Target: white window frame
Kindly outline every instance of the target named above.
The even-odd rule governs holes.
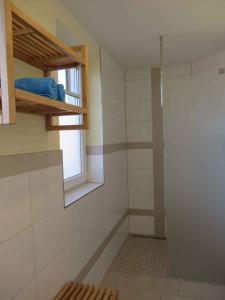
[[[86,143],[85,132],[81,130],[80,129],[81,139],[81,174],[65,179],[64,180],[64,191],[67,192],[84,183],[87,181],[87,168],[86,149]]]
[[[86,132],[83,130],[77,130],[80,132],[81,144],[81,150],[80,148],[81,154],[81,174],[76,175],[72,177],[65,179],[64,180],[64,192],[67,192],[79,186],[87,181],[87,167],[86,148]],[[76,98],[82,99],[82,94],[77,94],[70,91],[70,73],[68,68],[66,71],[66,76],[67,88],[65,91],[65,93],[73,97],[78,97]],[[80,78],[80,85],[82,84],[81,81],[81,75]],[[82,91],[81,87],[79,91]]]

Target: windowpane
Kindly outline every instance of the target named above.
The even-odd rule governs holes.
[[[82,132],[79,130],[67,130],[63,131],[60,131],[60,147],[63,151],[63,161],[64,175],[64,179],[68,179],[76,176],[80,176],[84,173],[83,166],[83,161],[82,136]],[[76,94],[75,96],[66,94],[65,98],[65,102],[73,105],[80,106],[81,104],[80,89],[80,69],[74,68],[75,69],[63,70],[58,71],[58,83],[63,84],[68,93]],[[82,120],[82,116],[63,116],[59,118],[59,125],[77,125],[81,124]]]
[[[80,94],[80,69],[76,68],[74,69],[70,69],[69,71],[71,82],[70,91],[77,94]]]
[[[79,98],[71,96],[66,94],[65,97],[65,99],[66,103],[78,106],[82,106],[81,105],[80,101],[81,102]]]
[[[64,179],[67,179],[81,174],[82,172],[82,150],[81,131],[79,130],[75,130],[73,131],[69,130],[67,131],[60,131],[60,147],[63,151],[63,161],[64,175]],[[60,125],[68,125],[79,124],[79,116],[68,116],[64,117],[60,117],[60,122],[59,120]]]
[[[63,84],[65,89],[69,88],[67,87],[66,76],[66,70],[59,70],[58,73],[58,82],[59,84]]]

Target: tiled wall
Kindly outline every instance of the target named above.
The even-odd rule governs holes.
[[[127,211],[128,213],[127,164],[126,153],[124,75],[120,68],[106,52],[102,50],[103,109],[104,139],[107,150],[104,156],[104,168],[105,184],[101,187],[65,209],[64,202],[61,151],[56,151],[10,156],[0,156],[0,163],[1,167],[0,175],[0,299],[33,300],[50,300],[65,281],[73,279],[77,276],[90,283],[99,283],[127,236],[129,231]],[[117,142],[122,144],[122,148],[117,146]]]
[[[131,233],[140,234],[154,235],[154,216],[145,216],[137,214],[137,210],[151,211],[154,210],[153,177],[153,161],[152,138],[152,116],[151,81],[151,69],[147,70],[139,70],[126,72],[126,123],[128,148],[127,152],[128,160],[128,175],[129,197],[129,208],[135,212],[130,217],[130,227]]]
[[[102,277],[128,235],[129,230],[127,213],[128,207],[127,170],[125,122],[125,91],[124,74],[122,70],[106,52],[102,51],[101,67],[102,71],[102,97],[101,97],[100,62],[99,44],[94,40],[62,4],[60,0],[49,1],[41,0],[34,2],[27,0],[13,0],[14,3],[54,34],[59,34],[57,24],[62,24],[71,35],[71,43],[79,41],[88,45],[89,51],[89,71],[90,109],[91,113],[90,128],[87,134],[87,141],[88,147],[100,149],[101,153],[89,151],[88,156],[89,180],[102,181],[104,176],[105,184],[101,187],[65,209],[63,196],[62,161],[58,159],[59,151],[42,152],[37,154],[28,154],[33,152],[59,149],[58,133],[46,133],[44,120],[40,117],[18,114],[17,126],[0,128],[1,141],[0,160],[0,300],[12,299],[21,300],[39,300],[51,299],[56,292],[66,280],[73,279],[77,276],[91,283],[97,283],[101,281]],[[15,76],[40,76],[40,72],[16,60],[15,69]],[[104,175],[102,169],[102,147],[104,149]],[[98,174],[92,171],[98,169]],[[104,125],[104,138],[102,131]],[[15,155],[7,157],[10,153]],[[54,9],[51,8],[54,1]]]
[[[105,183],[103,188],[104,192],[103,200],[104,202],[103,209],[98,216],[98,219],[100,215],[104,220],[104,225],[107,229],[107,232],[117,224],[123,215],[128,213],[128,197],[127,174],[126,142],[125,123],[125,88],[124,73],[121,68],[107,52],[102,47],[101,52],[101,67],[102,89],[103,123],[103,135],[104,145],[103,149],[104,155],[104,175]],[[91,270],[85,280],[88,282],[100,282],[104,273],[111,264],[113,259],[116,255],[122,244],[127,237],[129,232],[128,216],[113,239],[108,245],[100,259],[96,263]],[[91,146],[89,151],[92,151]]]
[[[0,238],[0,299],[21,299],[25,300],[42,299],[51,299],[56,292],[65,281],[75,278],[84,267],[110,232],[127,210],[127,200],[126,183],[123,178],[124,170],[114,170],[113,174],[107,176],[109,182],[102,187],[64,210],[64,203],[62,169],[62,164],[59,160],[57,165],[49,166],[45,168],[33,170],[29,169],[22,173],[0,178],[0,217],[1,221]],[[128,222],[126,218],[118,231],[107,246],[102,256],[98,259],[86,280],[94,283],[100,281],[126,237],[128,233]],[[38,160],[42,159],[46,154],[42,153],[38,156],[33,158],[31,154],[17,156],[16,162],[21,165],[27,160],[34,160],[38,169]],[[7,159],[8,164],[12,166],[16,159]],[[47,155],[55,155],[54,151]],[[1,162],[7,158],[3,156]]]

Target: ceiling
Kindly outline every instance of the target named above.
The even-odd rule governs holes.
[[[225,49],[225,0],[61,0],[73,14],[83,25],[98,41],[103,47],[107,49],[120,64],[126,69],[132,69],[158,65],[159,63],[159,35],[164,35],[164,60],[166,65],[189,63],[193,62],[211,54]]]

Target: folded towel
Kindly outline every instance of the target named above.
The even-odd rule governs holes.
[[[42,78],[22,78],[15,80],[15,87],[29,92],[55,99],[57,99],[57,87],[56,83],[54,79],[50,77],[44,77]]]
[[[65,94],[64,85],[62,84],[57,84],[57,100],[64,101],[65,101]]]

